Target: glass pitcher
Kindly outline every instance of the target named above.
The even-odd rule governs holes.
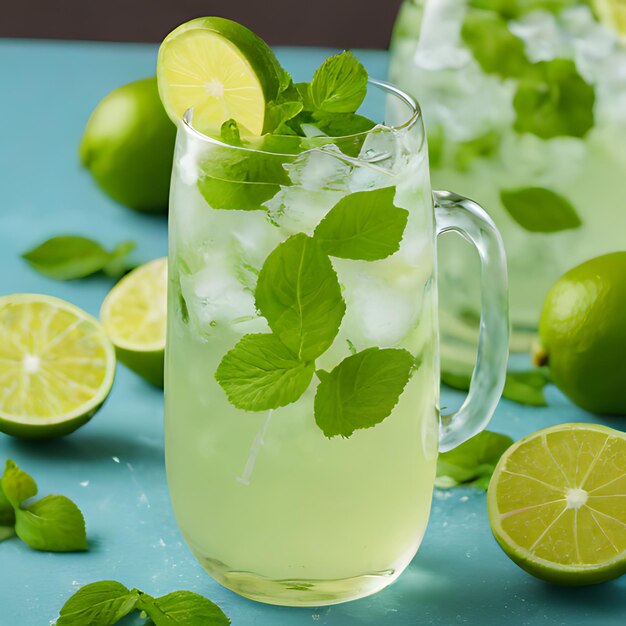
[[[438,451],[452,448],[485,428],[500,396],[506,367],[508,339],[506,266],[500,238],[490,218],[473,202],[447,192],[431,192],[425,136],[419,109],[411,98],[390,85],[370,80],[365,108],[372,118],[386,120],[369,131],[347,137],[264,137],[249,140],[246,147],[228,145],[195,130],[191,111],[178,129],[170,207],[168,334],[166,356],[166,459],[169,490],[179,528],[198,561],[215,580],[243,596],[269,603],[298,606],[332,604],[365,596],[386,587],[398,577],[415,555],[427,526]],[[469,396],[457,414],[440,419],[436,262],[437,235],[454,230],[473,243],[481,257],[483,319],[478,359]]]
[[[619,1],[545,0],[494,2],[487,0],[404,0],[392,37],[390,79],[420,100],[429,136],[431,174],[435,187],[452,188],[484,204],[502,234],[508,258],[513,351],[527,350],[533,341],[546,293],[561,274],[589,258],[625,248],[626,200],[623,190],[626,168],[626,15]],[[450,240],[443,243],[440,276],[442,310],[441,329],[446,338],[472,342],[477,315],[473,251]]]

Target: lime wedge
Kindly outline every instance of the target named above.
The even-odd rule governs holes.
[[[193,108],[193,123],[196,128],[207,133],[219,132],[221,125],[230,118],[235,119],[242,128],[254,135],[262,135],[266,102],[275,99],[278,93],[283,71],[270,48],[254,33],[238,23],[218,17],[205,17],[195,19],[180,26],[170,33],[161,44],[158,55],[157,74],[159,91],[164,107],[174,122],[178,122],[188,108]]]
[[[100,314],[103,325],[115,347],[119,361],[155,386],[163,387],[164,354],[166,327],[167,289],[167,258],[159,258],[138,267],[127,275],[109,292],[102,305]]]
[[[564,424],[539,431],[521,440],[505,452],[498,463],[489,487],[488,504],[490,522],[495,538],[509,557],[521,567],[537,577],[560,584],[583,585],[603,582],[626,574],[626,434],[609,428],[591,424]]]
[[[115,374],[115,355],[113,347],[99,322],[74,305],[54,297],[30,294],[16,294],[0,297],[0,378],[2,385],[0,396],[0,431],[17,437],[32,438],[48,438],[68,434],[87,422],[98,410],[110,392]]]

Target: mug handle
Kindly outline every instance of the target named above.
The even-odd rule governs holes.
[[[477,358],[471,379],[468,395],[460,409],[452,415],[442,416],[440,430],[440,451],[444,452],[457,446],[475,435],[486,427],[492,416],[499,400],[505,383],[508,355],[509,328],[508,311],[508,284],[505,253],[501,237],[494,223],[485,211],[474,201],[447,191],[433,191],[437,237],[444,233],[455,232],[474,245],[480,257],[481,271],[481,315]]]

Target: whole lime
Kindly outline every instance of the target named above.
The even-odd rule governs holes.
[[[593,413],[626,415],[626,252],[617,252],[589,260],[567,272],[553,285],[546,299],[539,324],[541,347],[535,355],[535,363],[549,365],[553,383],[577,405]]]
[[[167,208],[176,129],[164,110],[159,97],[156,78],[152,77],[127,84],[112,91],[98,104],[88,121],[79,148],[80,161],[87,167],[102,190],[119,203],[134,209],[147,212],[163,212]]]

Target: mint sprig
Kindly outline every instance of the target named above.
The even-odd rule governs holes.
[[[497,463],[504,452],[513,444],[513,440],[508,436],[490,431],[483,431],[455,448],[439,455],[437,463],[437,477],[435,483],[438,488],[447,488],[459,486],[474,486],[486,490]]]
[[[155,626],[229,626],[230,620],[217,605],[199,594],[187,591],[179,591],[155,598],[137,589],[129,589],[119,582],[107,580],[88,584],[77,591],[64,605],[56,622],[56,626],[113,626],[134,611],[143,611]]]
[[[501,202],[508,213],[519,225],[529,232],[550,233],[579,228],[582,223],[580,217],[571,203],[564,197],[549,189],[538,187],[528,187],[523,189],[503,190],[500,194]]]
[[[0,526],[14,530],[15,534],[30,547],[36,550],[55,552],[66,552],[87,550],[87,542],[84,518],[77,506],[68,498],[58,495],[50,495],[29,504],[25,502],[37,495],[38,490],[35,482],[31,476],[19,468],[12,460],[8,460],[0,482]],[[9,510],[10,505],[12,514]]]
[[[74,235],[63,235],[54,237],[45,241],[34,248],[22,254],[22,258],[36,271],[50,278],[66,281],[86,277],[102,271],[106,274],[116,278],[123,275],[130,267],[127,256],[135,249],[135,243],[131,241],[125,241],[117,245],[114,249],[109,251],[96,241],[86,237]]]
[[[531,66],[519,80],[513,103],[516,114],[514,125],[515,130],[521,133],[532,133],[543,139],[549,139],[560,136],[584,137],[594,125],[594,115],[595,93],[593,88],[580,76],[572,59],[555,59],[550,61],[542,61]]]

